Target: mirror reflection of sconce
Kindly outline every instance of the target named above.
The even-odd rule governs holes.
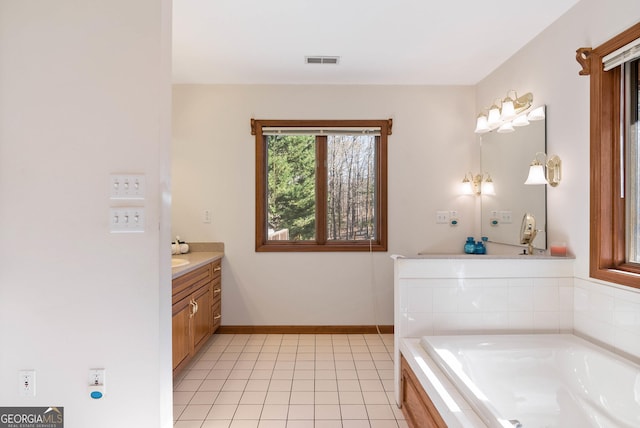
[[[516,127],[529,125],[530,121],[543,120],[545,117],[544,107],[541,106],[529,111],[533,101],[533,97],[532,93],[527,93],[519,97],[515,90],[510,90],[504,99],[496,99],[486,115],[483,111],[478,115],[475,133],[482,134],[497,129],[497,133],[505,133],[514,132]],[[509,94],[514,94],[513,99]]]
[[[524,184],[529,185],[548,184],[555,188],[558,185],[561,179],[561,160],[557,155],[547,156],[545,153],[537,152],[532,162],[531,162],[528,176]],[[541,154],[543,158],[541,162],[538,158]]]
[[[466,173],[462,182],[462,195],[480,195],[482,194],[487,195],[495,195],[495,189],[493,181],[488,173],[484,174],[478,174],[474,175],[471,171],[467,175]]]

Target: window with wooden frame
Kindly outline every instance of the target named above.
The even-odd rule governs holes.
[[[591,196],[590,277],[640,289],[640,140],[638,132],[639,87],[638,78],[640,51],[640,23],[594,49],[579,48],[577,59],[584,67],[580,74],[590,74],[591,119],[590,126],[591,153]]]
[[[392,120],[264,120],[252,119],[251,126],[255,138],[256,172],[256,204],[255,247],[257,252],[278,251],[282,252],[303,251],[387,251],[387,137],[391,134]]]

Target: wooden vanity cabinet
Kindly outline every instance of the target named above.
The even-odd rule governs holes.
[[[172,283],[172,341],[173,371],[174,375],[187,365],[192,358],[215,330],[215,323],[214,310],[220,315],[221,297],[221,264],[219,260],[207,264],[174,279]],[[219,326],[219,316],[217,321]]]
[[[446,428],[447,426],[443,419],[416,377],[403,356],[401,356],[401,397],[402,411],[410,428]]]

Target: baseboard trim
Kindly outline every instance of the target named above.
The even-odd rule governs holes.
[[[226,334],[377,334],[377,330],[375,325],[322,325],[318,326],[314,325],[271,325],[259,326],[221,325],[215,333]],[[394,330],[394,325],[377,326],[382,334],[393,334]]]

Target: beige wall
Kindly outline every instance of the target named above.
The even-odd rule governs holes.
[[[575,329],[633,354],[640,355],[640,293],[627,287],[616,287],[589,280],[589,78],[577,75],[580,67],[575,58],[575,50],[580,47],[595,47],[634,24],[640,20],[640,8],[636,0],[616,0],[605,2],[594,0],[583,0],[500,67],[477,85],[476,106],[479,110],[511,88],[523,93],[529,91],[533,92],[536,103],[547,104],[547,152],[561,156],[563,164],[563,180],[557,188],[548,188],[548,240],[566,241],[576,257]]]
[[[474,95],[472,87],[351,86],[245,86],[175,85],[173,108],[173,233],[188,241],[225,241],[223,300],[223,325],[327,325],[393,323],[393,264],[389,256],[394,253],[414,255],[421,251],[460,252],[466,238],[474,229],[475,196],[457,196],[458,186],[465,172],[477,165],[478,150],[474,143]],[[256,253],[254,249],[255,197],[254,138],[250,133],[250,118],[271,119],[378,119],[393,118],[393,133],[389,139],[389,252],[371,255],[366,253]],[[461,223],[457,228],[435,223],[435,210],[459,210]],[[214,216],[211,224],[202,223],[202,212],[209,208]],[[372,294],[377,304],[374,314]]]
[[[170,0],[99,0],[88,2],[58,0],[54,1],[0,1],[0,287],[0,403],[4,406],[64,406],[66,428],[172,427],[171,402],[170,280],[169,255],[165,243],[168,239],[168,181],[170,94]],[[109,173],[138,173],[146,175],[147,197],[145,203],[147,228],[144,234],[115,235],[109,234]],[[92,400],[88,394],[88,369],[106,368],[107,394],[103,400]],[[36,369],[36,398],[18,396],[18,370],[22,369]]]

